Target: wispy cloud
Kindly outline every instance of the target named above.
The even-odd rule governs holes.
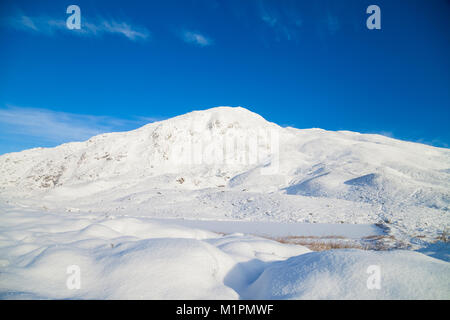
[[[274,17],[269,15],[268,13],[264,11],[261,16],[262,21],[263,21],[268,24],[268,25],[272,27],[276,26],[278,19]]]
[[[145,27],[135,26],[127,22],[119,21],[112,19],[99,18],[94,20],[82,16],[81,25],[81,29],[77,29],[69,30],[64,19],[53,18],[48,16],[29,16],[22,14],[20,14],[6,19],[8,26],[20,30],[47,35],[53,35],[59,32],[64,32],[79,35],[100,37],[106,34],[114,34],[124,36],[128,39],[134,41],[141,40],[145,40],[150,37],[150,33]]]
[[[116,118],[107,116],[100,116],[77,114],[34,108],[26,108],[13,106],[9,106],[5,108],[0,108],[0,134],[3,136],[14,136],[28,137],[35,141],[41,141],[43,144],[52,143],[56,144],[73,141],[84,141],[95,135],[102,133],[109,132],[129,130],[137,128],[148,123],[160,120],[156,118],[142,117],[138,117],[132,120]]]
[[[303,24],[303,22],[299,14],[294,9],[290,10],[282,10],[275,4],[266,3],[261,0],[258,4],[258,9],[259,17],[264,24],[265,24],[275,32],[276,40],[281,41],[282,39],[289,40],[297,40],[299,31]]]
[[[203,47],[212,45],[213,43],[212,39],[198,32],[183,30],[180,34],[182,39],[187,43],[189,43],[197,45]]]

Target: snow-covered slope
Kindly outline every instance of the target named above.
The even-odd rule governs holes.
[[[87,187],[88,191],[102,190],[122,184],[136,183],[151,178],[158,187],[182,186],[189,189],[224,185],[238,189],[246,188],[250,191],[276,190],[290,194],[335,198],[391,204],[416,205],[448,210],[450,202],[450,151],[421,144],[401,141],[382,136],[340,131],[334,132],[317,129],[300,130],[291,128],[282,128],[243,108],[218,107],[209,110],[193,112],[167,120],[150,124],[130,132],[104,134],[92,138],[85,142],[68,143],[51,149],[38,148],[0,156],[0,186],[2,194],[15,194],[33,191],[44,191],[65,187],[92,184],[96,187]],[[266,176],[256,169],[271,162],[275,151],[279,156],[279,169],[273,174]],[[279,148],[270,145],[270,135],[274,131],[279,136]],[[256,148],[252,151],[251,134],[259,135]],[[235,142],[231,151],[224,150],[225,140]],[[222,159],[212,158],[210,150],[224,153]],[[245,157],[251,157],[251,152],[256,152],[258,159],[252,163]],[[73,193],[74,198],[80,194]]]
[[[273,219],[307,221],[304,215],[287,218],[287,213],[279,211],[288,203],[303,201],[306,205],[312,201],[311,197],[322,199],[321,204],[337,206],[333,221],[328,221],[334,214],[319,214],[315,221],[327,222],[350,221],[343,215],[348,201],[368,214],[367,222],[383,221],[390,223],[395,222],[408,229],[420,229],[416,224],[425,217],[430,217],[431,230],[435,235],[449,227],[448,211],[450,206],[450,150],[397,140],[379,135],[363,134],[345,131],[334,132],[317,129],[282,128],[243,108],[219,107],[201,111],[197,111],[163,121],[152,123],[130,132],[101,134],[83,142],[67,143],[52,149],[39,148],[0,156],[0,197],[9,201],[26,202],[30,205],[51,206],[46,200],[61,203],[66,201],[66,208],[87,200],[90,207],[116,208],[138,202],[125,200],[138,196],[140,203],[150,202],[150,196],[143,200],[142,195],[158,189],[187,191],[183,197],[178,193],[169,195],[174,201],[173,207],[187,199],[202,199],[192,207],[198,208],[213,198],[223,198],[211,208],[218,212],[232,201],[224,195],[215,195],[217,187],[227,194],[241,194],[242,190],[255,193],[257,202],[243,200],[246,208],[250,207],[250,218],[269,216]],[[206,199],[203,194],[192,194],[193,190],[204,190],[213,187]],[[272,193],[273,201],[267,203],[267,193]],[[295,200],[282,194],[301,196]],[[361,215],[357,213],[353,222],[358,222]],[[238,211],[242,212],[243,206],[238,204]],[[261,170],[273,168],[266,174]],[[159,202],[152,198],[152,206]],[[293,206],[300,209],[301,203]],[[288,205],[290,212],[295,211]]]

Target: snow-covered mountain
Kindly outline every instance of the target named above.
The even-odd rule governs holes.
[[[316,129],[282,128],[243,108],[220,107],[190,113],[127,132],[102,134],[83,142],[68,143],[54,148],[40,148],[0,155],[0,299],[82,298],[109,299],[209,299],[213,298],[282,299],[449,299],[450,257],[446,235],[450,226],[450,150],[397,140],[385,136],[342,131],[335,132]],[[337,241],[343,245],[375,243],[374,250],[343,249],[311,252],[305,238],[322,243]],[[368,267],[374,265],[382,270],[381,290],[368,290]],[[71,290],[67,285],[67,267],[79,267],[82,277],[80,290]],[[385,251],[378,249],[406,248],[418,251],[396,250]]]
[[[67,143],[55,148],[39,148],[0,156],[0,194],[20,196],[31,193],[47,193],[60,189],[75,198],[85,194],[80,187],[90,194],[110,188],[119,188],[147,181],[151,187],[194,189],[223,186],[233,189],[260,192],[274,191],[294,195],[333,198],[375,203],[387,208],[394,206],[420,206],[448,211],[450,203],[450,150],[397,140],[379,135],[340,131],[336,132],[317,129],[306,129],[282,128],[243,108],[219,107],[203,111],[197,111],[159,122],[151,123],[133,131],[98,135],[84,142]],[[272,165],[276,157],[277,165],[268,175],[260,169]],[[78,191],[70,192],[71,188]]]

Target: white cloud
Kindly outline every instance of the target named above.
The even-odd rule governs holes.
[[[277,42],[283,39],[290,40],[297,40],[299,31],[303,24],[302,20],[298,13],[294,9],[290,10],[284,10],[272,4],[262,2],[261,0],[258,4],[258,11],[259,17],[266,25],[272,29],[275,35]]]
[[[184,30],[181,34],[182,38],[185,42],[195,44],[203,47],[206,46],[212,45],[212,43],[213,43],[211,39],[197,32],[189,31]]]
[[[270,26],[273,27],[275,26],[277,22],[277,18],[271,16],[267,13],[265,12],[261,15],[261,19],[265,22]]]
[[[147,40],[150,36],[150,32],[144,27],[133,26],[126,22],[118,22],[114,20],[109,20],[101,18],[94,21],[86,19],[82,15],[81,24],[81,29],[77,29],[69,30],[66,26],[66,21],[63,19],[57,19],[46,16],[37,16],[33,17],[24,15],[23,14],[8,18],[8,25],[16,29],[48,35],[52,35],[58,32],[69,32],[73,34],[89,36],[101,36],[105,34],[115,34],[124,36],[130,40],[134,41],[139,40]]]
[[[115,21],[109,21],[103,20],[101,25],[100,30],[104,32],[121,34],[131,40],[144,39],[149,38],[149,33],[146,29],[142,28],[138,29],[134,28],[130,25],[128,23],[122,22],[119,23]]]
[[[23,26],[23,27],[33,29],[31,30],[37,31],[38,29],[33,21],[30,17],[25,16],[21,16],[17,22]]]
[[[159,120],[155,118],[147,118],[141,117],[134,120],[123,119],[105,116],[86,115],[60,112],[44,109],[16,107],[9,107],[5,108],[0,108],[0,134],[4,136],[15,135],[24,136],[47,143],[60,143],[74,141],[84,141],[95,135],[102,133],[135,129],[147,123]]]

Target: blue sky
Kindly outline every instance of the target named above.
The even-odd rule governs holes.
[[[367,133],[379,133],[402,139],[446,147],[450,145],[449,115],[450,105],[450,2],[446,0],[366,0],[326,1],[250,0],[80,1],[3,0],[0,5],[0,154],[40,146],[50,147],[65,142],[85,139],[100,132],[130,130],[149,122],[163,119],[195,110],[219,106],[243,106],[280,125],[301,128],[319,127],[330,130],[349,130]],[[82,30],[69,30],[65,27],[66,9],[71,3],[81,7]],[[376,3],[381,9],[381,30],[368,30],[366,26],[366,7]]]

